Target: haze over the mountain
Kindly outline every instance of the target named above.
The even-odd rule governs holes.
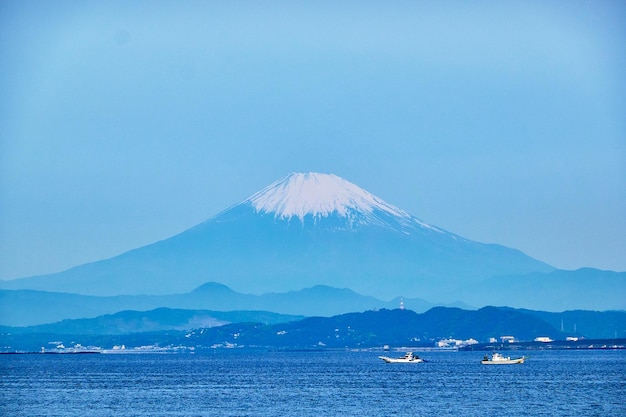
[[[253,293],[295,290],[320,284],[352,289],[362,294],[386,298],[401,296],[446,301],[451,292],[493,277],[553,271],[552,267],[517,250],[494,244],[478,243],[426,223],[344,179],[331,174],[309,173],[293,173],[206,221],[171,238],[130,251],[110,259],[83,265],[59,273],[2,282],[2,287],[8,289],[32,289],[97,295],[186,293],[208,281],[220,282],[240,292]]]
[[[339,289],[320,285],[315,287],[281,293],[270,293],[259,295],[241,294],[219,283],[207,283],[189,293],[172,295],[153,295],[95,296],[32,290],[0,290],[0,326],[26,326],[46,324],[66,319],[92,318],[104,314],[110,314],[125,310],[149,310],[161,307],[184,309],[223,311],[244,310],[270,311],[277,313],[306,316],[329,316],[344,313],[384,308],[397,308],[401,301],[406,308],[419,312],[427,311],[435,305],[424,300],[413,298],[406,298],[383,301],[371,296],[362,296],[348,289]],[[450,306],[472,308],[458,303]]]

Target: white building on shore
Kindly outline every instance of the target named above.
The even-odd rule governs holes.
[[[437,347],[443,348],[456,347],[462,347],[470,345],[478,344],[478,341],[472,338],[466,340],[462,340],[449,338],[450,339],[443,339],[437,342]]]

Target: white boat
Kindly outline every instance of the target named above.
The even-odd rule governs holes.
[[[404,356],[397,358],[393,358],[385,356],[380,356],[378,357],[387,363],[421,363],[425,361],[415,354],[414,356],[412,352],[407,352]]]
[[[519,358],[514,358],[506,357],[498,353],[494,353],[490,359],[486,354],[480,364],[489,365],[522,364],[526,358],[523,356]]]

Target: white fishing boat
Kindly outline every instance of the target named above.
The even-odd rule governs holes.
[[[404,356],[397,358],[393,358],[385,356],[380,356],[378,357],[387,363],[421,363],[425,361],[416,355],[415,355],[411,352],[407,352]]]
[[[481,364],[488,365],[496,365],[517,364],[521,364],[525,362],[525,357],[523,356],[519,358],[514,358],[506,357],[498,353],[493,353],[490,359],[488,355],[484,356],[483,360],[481,360]]]

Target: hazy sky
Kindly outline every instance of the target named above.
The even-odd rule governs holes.
[[[168,1],[39,1],[3,0],[0,4],[0,279],[57,271],[104,258],[171,236],[220,212],[291,172],[315,171],[339,175],[429,223],[471,239],[510,246],[562,269],[589,267],[626,271],[626,23],[626,1],[419,2],[415,1],[212,2]]]

